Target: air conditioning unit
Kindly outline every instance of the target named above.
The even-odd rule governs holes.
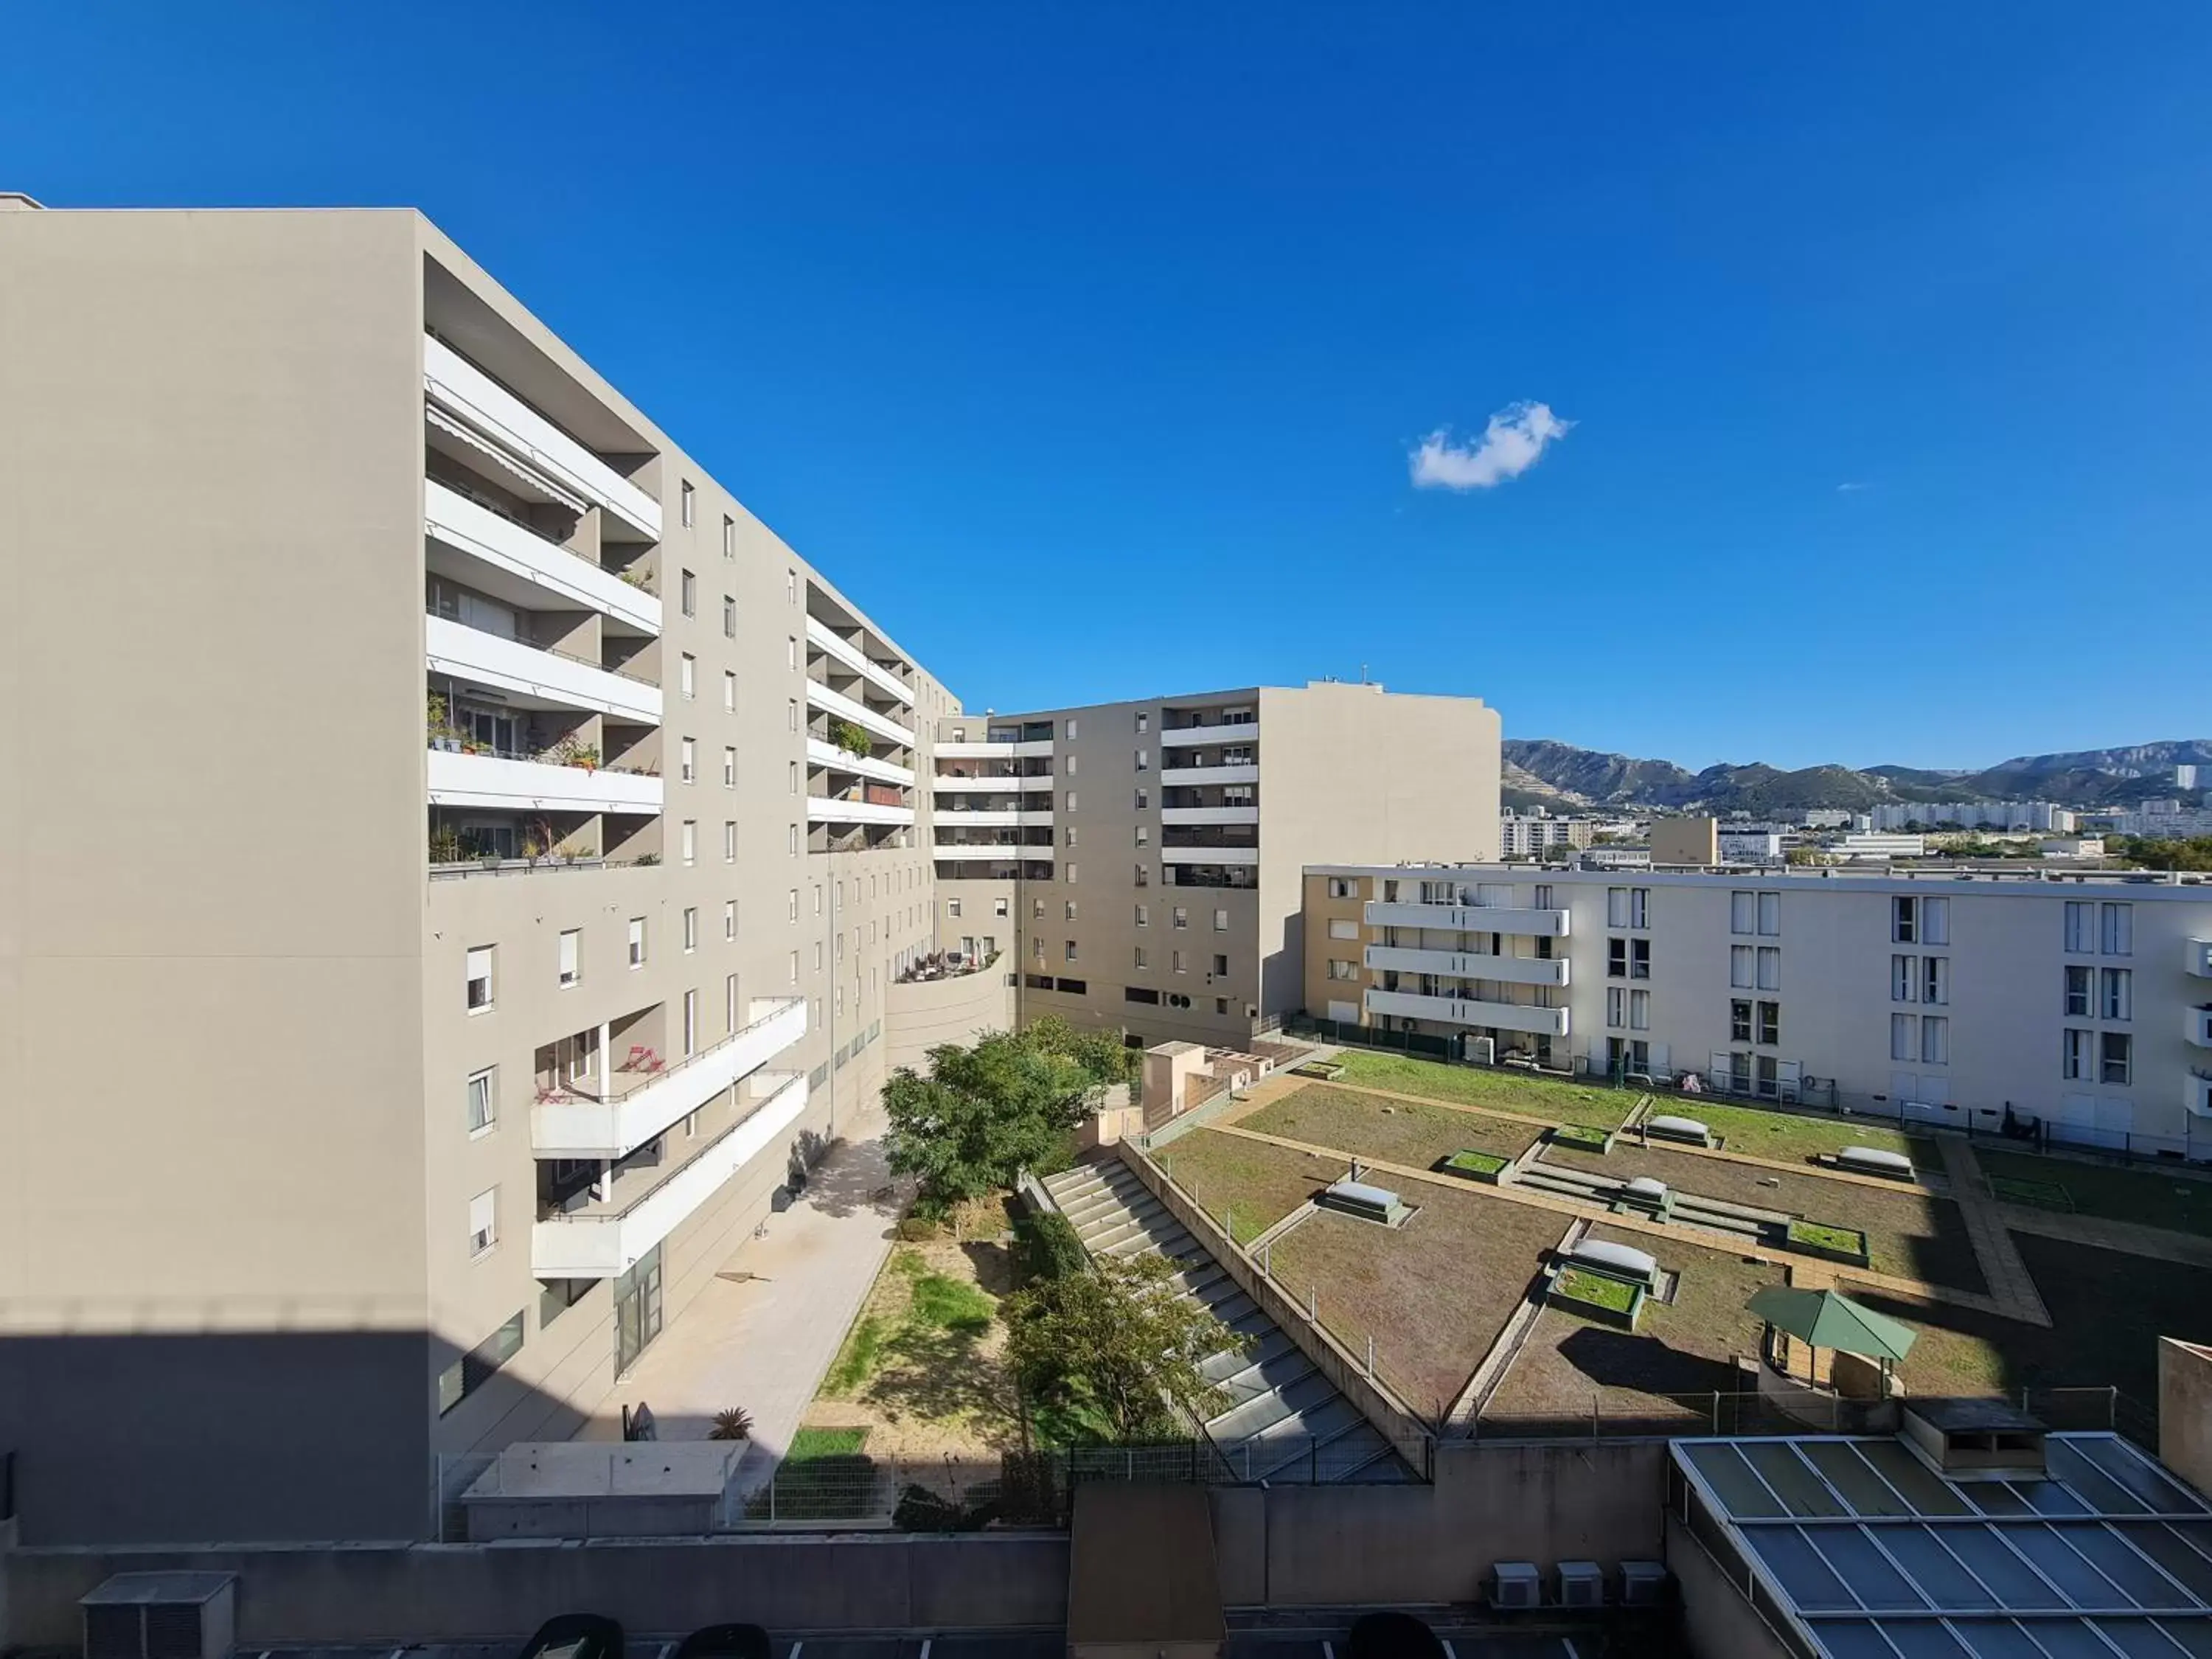
[[[128,1572],[112,1576],[82,1600],[84,1659],[228,1659],[234,1638],[234,1576],[226,1572]]]
[[[1571,1608],[1593,1609],[1602,1607],[1604,1601],[1603,1571],[1596,1562],[1587,1560],[1561,1560],[1557,1566],[1559,1606]]]
[[[1494,1038],[1487,1036],[1468,1036],[1462,1039],[1464,1057],[1468,1060],[1485,1065],[1494,1065],[1496,1061],[1496,1045]]]
[[[1668,1576],[1668,1570],[1662,1563],[1650,1560],[1623,1560],[1620,1565],[1620,1599],[1624,1606],[1648,1607],[1663,1605]]]
[[[1535,1608],[1541,1605],[1540,1582],[1538,1568],[1534,1563],[1521,1561],[1500,1561],[1495,1564],[1490,1600],[1492,1607],[1501,1609]]]

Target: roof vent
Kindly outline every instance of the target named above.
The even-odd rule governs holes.
[[[127,1572],[112,1576],[82,1599],[84,1659],[228,1659],[234,1635],[234,1577],[228,1572]]]
[[[2039,1419],[1997,1400],[1923,1398],[1907,1401],[1903,1411],[1900,1438],[1926,1462],[1943,1474],[1954,1480],[2041,1478],[2046,1476],[2045,1427]]]

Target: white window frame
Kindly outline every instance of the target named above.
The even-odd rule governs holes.
[[[560,989],[572,988],[580,983],[580,928],[562,930],[558,936],[556,963],[556,981]]]
[[[465,1121],[470,1139],[474,1139],[492,1132],[498,1125],[497,1066],[492,1066],[471,1073],[465,1083]],[[482,1101],[482,1109],[478,1108],[479,1095]]]

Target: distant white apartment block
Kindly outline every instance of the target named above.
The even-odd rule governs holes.
[[[1411,1034],[1468,1058],[1521,1056],[1558,1070],[1696,1078],[1705,1091],[1781,1102],[1805,1101],[1933,1124],[1996,1128],[2007,1110],[2045,1122],[2057,1139],[2212,1160],[2212,880],[2091,874],[1945,877],[1772,872],[1618,872],[1473,866],[1314,866],[1306,872],[1307,1012],[1370,1030],[1376,1041]]]
[[[1589,819],[1545,816],[1506,814],[1499,818],[1499,854],[1505,859],[1536,858],[1549,853],[1584,848],[1591,844],[1597,826]]]
[[[1877,831],[1899,831],[1912,824],[2065,833],[2075,828],[2076,813],[2052,802],[1960,801],[1944,803],[1902,803],[1881,805],[1873,809],[1871,827]]]

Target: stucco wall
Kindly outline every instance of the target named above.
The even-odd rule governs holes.
[[[927,1049],[941,1044],[969,1044],[987,1032],[1011,1030],[1016,1018],[1012,956],[1006,954],[994,967],[954,979],[890,984],[885,990],[884,1064],[886,1071],[902,1065],[926,1071]]]

